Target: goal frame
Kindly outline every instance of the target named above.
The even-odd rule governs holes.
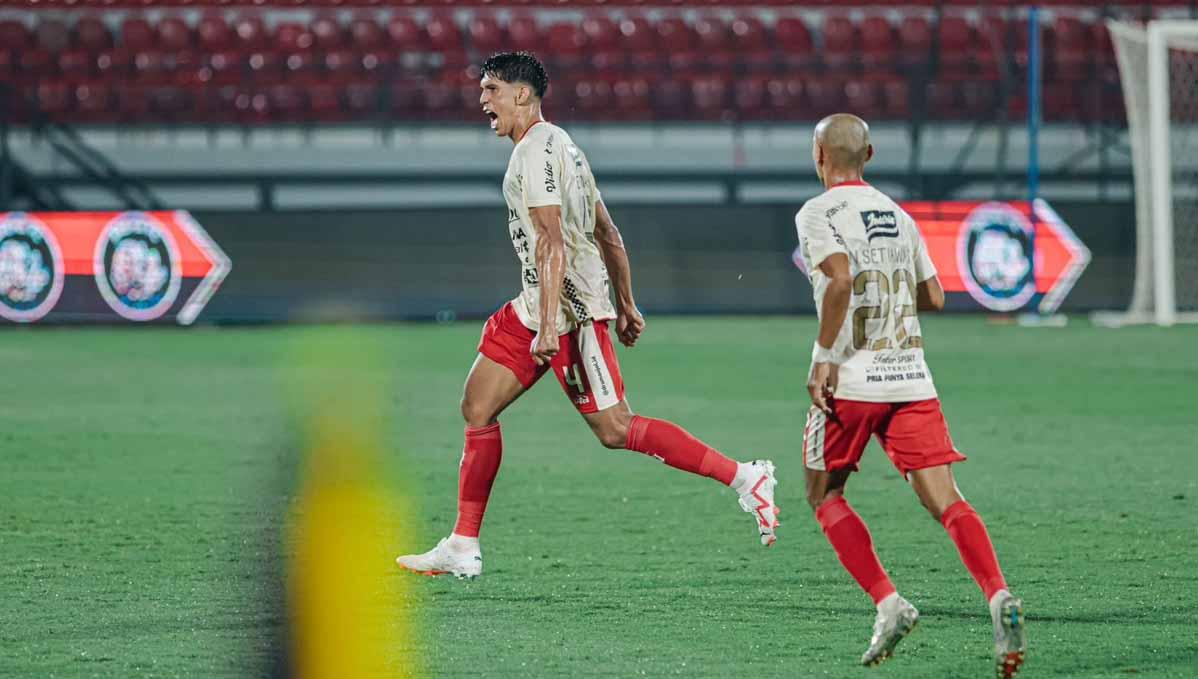
[[[1148,99],[1147,121],[1142,121],[1148,126],[1148,148],[1145,155],[1148,167],[1140,167],[1133,154],[1133,171],[1137,176],[1147,172],[1146,182],[1137,177],[1137,184],[1148,183],[1148,198],[1155,209],[1137,209],[1137,220],[1147,216],[1152,240],[1152,274],[1151,287],[1153,302],[1150,313],[1136,306],[1134,297],[1131,309],[1127,313],[1095,315],[1095,320],[1107,325],[1122,325],[1130,323],[1155,323],[1161,326],[1170,326],[1176,323],[1198,323],[1198,313],[1179,313],[1176,307],[1172,164],[1170,133],[1169,49],[1172,42],[1181,39],[1194,43],[1198,51],[1198,20],[1153,20],[1142,26],[1135,23],[1107,20],[1107,26],[1113,36],[1142,41],[1146,44]],[[1134,126],[1136,113],[1125,88],[1125,101],[1130,123]],[[1124,58],[1117,46],[1121,78],[1128,74],[1123,70]],[[1136,201],[1145,199],[1137,189]],[[1161,177],[1168,177],[1169,181],[1156,181]],[[1137,254],[1137,263],[1143,261]],[[1143,275],[1138,269],[1135,276]]]

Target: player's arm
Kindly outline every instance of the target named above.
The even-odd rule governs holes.
[[[807,386],[813,405],[827,413],[832,413],[826,399],[834,395],[838,380],[838,364],[833,357],[832,350],[846,318],[852,295],[852,276],[848,256],[841,251],[828,255],[819,265],[820,272],[829,279],[821,305],[818,344]]]
[[[565,269],[565,251],[561,225],[561,205],[547,205],[529,208],[530,216],[536,234],[535,263],[541,287],[539,305],[539,330],[532,349],[532,356],[538,365],[545,365],[558,351],[557,321]]]
[[[852,274],[846,245],[829,220],[816,205],[809,203],[796,215],[796,225],[802,248],[811,265],[828,279],[819,312],[820,326],[807,386],[813,405],[827,413],[832,413],[827,399],[834,394],[838,383],[838,366],[841,360],[833,351],[837,338],[846,318],[852,295]]]
[[[596,222],[594,230],[594,236],[614,289],[617,315],[616,324],[618,337],[624,345],[630,347],[634,345],[644,329],[645,321],[636,306],[632,290],[630,264],[620,232],[601,199],[596,199]]]
[[[943,309],[945,302],[944,292],[938,278],[936,269],[928,253],[926,244],[914,220],[904,210],[901,214],[909,221],[913,237],[914,255],[913,259],[915,279],[917,281],[916,302],[917,311],[939,311]]]
[[[933,275],[930,279],[920,282],[917,287],[917,311],[939,311],[943,309],[945,302],[945,298],[943,289],[936,275]]]

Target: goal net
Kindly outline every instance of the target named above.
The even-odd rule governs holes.
[[[1198,322],[1198,21],[1152,21],[1145,24],[1107,21],[1116,51],[1128,119],[1135,185],[1136,221],[1136,260],[1133,295],[1126,313],[1095,314],[1094,321],[1107,325],[1154,322],[1161,326],[1181,322]]]

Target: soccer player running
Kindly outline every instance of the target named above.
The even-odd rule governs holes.
[[[673,423],[634,414],[624,396],[624,386],[607,325],[613,318],[620,342],[633,347],[646,327],[634,300],[628,259],[620,234],[600,196],[585,155],[563,129],[544,120],[540,107],[549,82],[542,64],[529,52],[495,54],[482,65],[480,105],[497,137],[508,137],[515,146],[502,184],[507,207],[507,227],[521,267],[522,292],[492,316],[483,329],[476,358],[465,383],[461,409],[465,422],[465,440],[459,474],[457,519],[452,534],[427,553],[398,557],[397,564],[407,570],[430,575],[478,576],[483,568],[478,535],[503,450],[499,415],[550,370],[604,447],[645,453],[675,468],[714,479],[737,492],[741,507],[752,515],[763,545],[776,541],[775,470],[770,460],[739,463],[718,452]],[[615,285],[614,308],[608,290]]]
[[[803,447],[808,500],[823,531],[844,567],[877,605],[877,618],[862,663],[871,666],[889,658],[899,641],[915,627],[920,613],[899,595],[876,555],[868,528],[845,498],[845,487],[871,436],[877,436],[888,457],[910,483],[925,508],[942,523],[965,565],[987,598],[994,627],[996,671],[999,679],[1013,677],[1021,665],[1026,647],[1022,603],[1009,592],[984,523],[957,489],[950,465],[967,459],[954,448],[924,356],[917,311],[942,310],[945,296],[916,224],[894,201],[862,180],[864,166],[873,154],[867,123],[852,114],[837,114],[820,121],[814,131],[813,160],[826,192],[808,201],[795,216],[802,257],[812,285],[819,318],[819,334],[813,352],[808,388],[813,405],[808,412]]]

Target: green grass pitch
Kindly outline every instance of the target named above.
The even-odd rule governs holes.
[[[870,671],[855,665],[871,631],[873,607],[839,566],[804,503],[799,448],[806,403],[804,383],[813,319],[652,319],[641,347],[619,352],[631,404],[637,412],[674,420],[714,446],[742,459],[769,455],[778,465],[783,524],[777,546],[763,549],[730,491],[632,452],[601,449],[550,377],[503,415],[505,453],[484,530],[485,574],[477,582],[416,578],[380,564],[392,584],[409,577],[412,648],[430,677],[986,677],[991,675],[989,622],[982,599],[940,526],[928,516],[874,443],[848,490],[897,586],[923,613],[922,624],[888,664]],[[280,375],[290,345],[320,328],[10,330],[0,333],[0,677],[262,676],[271,670],[283,619],[276,600],[282,511],[288,505],[296,436],[285,408]],[[923,321],[929,359],[955,440],[971,460],[957,467],[958,483],[989,526],[1010,584],[1025,598],[1031,642],[1025,677],[1193,677],[1198,670],[1198,369],[1193,359],[1198,328],[1097,330],[1080,321],[1060,330],[988,325],[981,317],[942,317]],[[451,527],[461,441],[460,386],[474,354],[480,324],[354,327],[347,353],[364,343],[381,348],[384,361],[363,377],[387,384],[390,458],[386,483],[413,491],[418,510],[409,541],[392,545],[394,554],[428,548]]]

